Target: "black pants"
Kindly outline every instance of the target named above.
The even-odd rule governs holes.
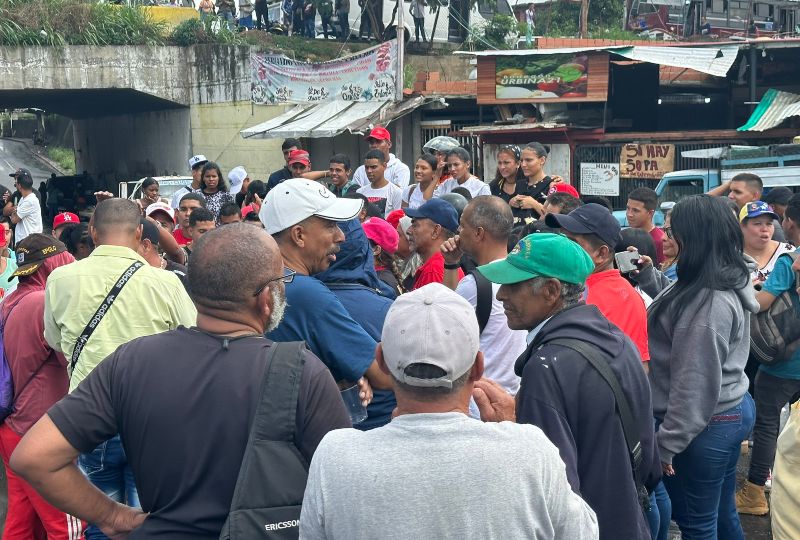
[[[415,31],[416,42],[420,42],[420,33],[422,37],[422,41],[428,41],[425,34],[424,23],[424,18],[420,18],[414,17]]]
[[[255,20],[257,30],[268,29],[270,25],[269,20],[268,13],[268,9],[266,1],[262,2],[255,2]],[[261,24],[263,19],[263,25]]]
[[[328,38],[329,34],[335,37],[337,33],[331,21],[331,16],[329,15],[326,17],[321,17],[321,22],[325,40],[329,39]],[[328,29],[329,29],[330,27],[330,33]]]
[[[759,370],[755,378],[755,391],[756,417],[753,432],[753,445],[748,476],[750,482],[759,486],[764,486],[774,461],[779,430],[781,408],[787,403],[791,403],[800,397],[800,380],[778,378]]]
[[[340,30],[339,38],[341,41],[345,41],[349,39],[350,35],[349,15],[349,11],[338,10],[337,13]]]

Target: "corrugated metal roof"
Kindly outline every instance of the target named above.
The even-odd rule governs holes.
[[[711,47],[629,46],[586,47],[551,49],[539,49],[492,51],[468,52],[456,52],[456,54],[472,54],[478,56],[514,56],[568,54],[596,51],[606,51],[633,60],[663,65],[690,69],[720,77],[725,77],[738,56],[740,45],[733,44]]]
[[[745,125],[739,128],[738,131],[757,131],[759,132],[779,126],[783,121],[792,116],[800,116],[800,95],[776,90],[770,88],[764,95],[758,105]]]
[[[239,132],[243,138],[267,138],[332,137],[345,132],[364,133],[376,124],[386,125],[393,120],[414,110],[426,101],[424,97],[415,97],[399,103],[395,102],[351,102],[339,100],[310,105],[298,105],[277,117]]]

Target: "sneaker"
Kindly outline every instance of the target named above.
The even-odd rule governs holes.
[[[736,494],[736,503],[737,511],[742,514],[759,515],[766,515],[769,511],[769,506],[765,494],[765,488],[762,486],[758,486],[746,480],[743,486]]]
[[[772,475],[771,471],[770,471],[764,487],[766,493],[771,491],[772,483]]]

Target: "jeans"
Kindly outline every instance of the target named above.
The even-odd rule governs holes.
[[[234,17],[231,11],[222,11],[218,12],[218,17],[219,17],[224,20],[227,21],[228,27],[228,28],[232,30],[234,25]]]
[[[754,402],[747,392],[740,403],[726,411],[712,416],[706,428],[694,438],[685,450],[673,458],[674,476],[664,476],[663,481],[672,503],[672,516],[680,528],[683,540],[705,539],[745,540],[735,504],[736,467],[740,452],[741,441],[747,437],[754,424]]]
[[[240,16],[238,22],[238,26],[250,30],[254,28],[254,23],[252,14],[245,16]]]
[[[415,37],[417,42],[421,41],[420,40],[420,34],[422,37],[422,41],[428,41],[425,34],[424,23],[424,18],[413,17],[414,21],[415,29]]]
[[[129,466],[119,435],[101,444],[90,453],[81,455],[78,462],[80,467],[91,482],[114,501],[133,507],[140,507],[139,499],[132,472]],[[85,536],[86,540],[101,539],[108,538],[96,527],[92,525],[86,529]]]
[[[652,540],[668,540],[668,536],[672,512],[671,501],[664,486],[663,482],[659,482],[650,495],[650,511],[645,513],[650,527]]]
[[[775,458],[776,448],[779,431],[781,410],[786,403],[790,403],[797,399],[797,395],[800,390],[800,380],[785,379],[776,377],[759,370],[755,377],[755,394],[756,418],[753,433],[753,445],[748,477],[750,482],[759,486],[764,486]]]
[[[270,24],[268,16],[268,8],[266,0],[264,2],[255,2],[255,20],[256,26],[258,30],[267,29],[269,28]]]
[[[316,35],[315,28],[315,18],[312,17],[303,19],[304,29],[304,36],[310,39],[314,39]]]
[[[337,10],[338,22],[340,29],[340,33],[339,37],[341,41],[345,41],[349,39],[350,35],[349,15],[349,11]]]
[[[331,21],[331,16],[329,15],[326,17],[321,15],[321,23],[323,31],[324,37],[327,41],[329,35],[336,37],[336,31]]]

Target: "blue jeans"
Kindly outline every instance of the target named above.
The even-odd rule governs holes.
[[[652,540],[668,540],[668,536],[672,511],[671,502],[663,482],[659,482],[650,495],[650,502],[651,506],[650,511],[646,512],[646,516],[650,527]]]
[[[132,472],[129,466],[119,435],[101,444],[90,453],[81,455],[78,462],[80,467],[91,482],[113,500],[134,507],[141,507]],[[90,525],[85,532],[85,539],[90,540],[107,538],[96,526]]]
[[[316,34],[315,29],[315,18],[304,18],[303,21],[305,29],[305,35],[307,38],[314,39]]]
[[[673,458],[674,476],[664,476],[663,481],[672,503],[672,516],[680,528],[683,540],[717,540],[745,540],[735,504],[736,468],[740,453],[741,441],[747,438],[754,425],[755,406],[752,399],[747,392],[740,404],[712,417],[707,427],[693,440],[685,450]]]

